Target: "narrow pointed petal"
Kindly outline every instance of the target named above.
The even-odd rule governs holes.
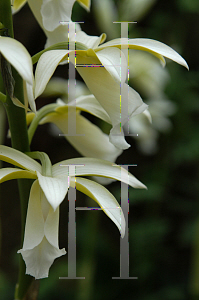
[[[34,93],[33,88],[33,86],[26,82],[25,86],[25,90],[24,88],[27,98],[27,99],[31,108],[34,113],[36,113],[35,97],[34,96],[33,91]]]
[[[80,43],[84,44],[87,48],[88,49],[97,48],[99,44],[103,43],[104,42],[106,38],[106,34],[102,33],[99,37],[97,36],[92,36],[88,35],[83,31],[79,31],[76,33],[76,37],[75,35],[74,40],[79,42]]]
[[[37,179],[33,184],[31,188],[28,207],[27,215],[26,220],[25,234],[24,237],[23,250],[31,249],[40,244],[44,236],[44,220],[42,212],[41,200],[42,196],[42,191],[39,185],[39,183]]]
[[[144,39],[140,38],[136,39],[128,39],[122,38],[120,39],[116,39],[106,43],[98,47],[97,51],[98,51],[107,47],[116,47],[121,48],[121,44],[124,46],[129,47],[129,49],[133,49],[146,51],[151,53],[156,56],[164,63],[164,57],[168,58],[189,69],[189,68],[185,60],[174,50],[170,47],[165,44],[155,40],[149,39],[144,38]]]
[[[83,156],[90,157],[98,158],[108,160],[113,162],[123,152],[119,149],[118,149],[111,143],[109,141],[108,135],[104,134],[99,127],[95,125],[78,113],[76,115],[76,121],[75,119],[76,126],[76,130],[77,134],[82,134],[78,136],[72,136],[68,135],[68,113],[61,113],[61,106],[57,113],[51,114],[45,118],[44,122],[52,122],[61,130],[63,134],[66,134],[65,137]],[[75,111],[75,106],[74,109]]]
[[[77,166],[75,169],[75,173],[70,173],[70,176],[83,176],[81,175],[90,176],[101,176],[110,178],[124,182],[135,188],[145,188],[147,187],[143,184],[131,174],[129,173],[123,168],[113,163],[103,160],[91,158],[83,158],[69,159],[61,162],[52,166],[52,172],[53,176],[58,176],[63,175],[61,176],[68,174],[68,169],[67,165],[83,165],[81,166]],[[122,175],[124,174],[125,176]]]
[[[0,169],[0,183],[2,183],[9,180],[22,178],[31,179],[36,179],[37,177],[35,173],[33,172],[28,171],[15,168],[2,168],[4,169]]]
[[[42,176],[40,172],[37,172],[37,174],[40,186],[42,189],[50,205],[53,207],[54,211],[55,211],[60,204],[64,199],[67,193],[69,185],[69,180],[68,176],[62,176],[62,175],[58,177],[58,176],[53,178],[53,177]]]
[[[56,68],[64,57],[67,56],[70,51],[62,50],[52,50],[44,53],[40,58],[38,62],[35,74],[35,98],[42,94],[48,82],[52,76]]]
[[[54,211],[52,207],[50,206],[47,218],[45,222],[45,226],[44,230],[46,238],[51,245],[56,248],[59,248],[58,243],[58,238],[59,220],[59,207]]]
[[[36,161],[31,158],[25,154],[15,149],[2,145],[0,145],[0,160],[2,160],[10,163],[14,165],[34,172],[36,171],[41,172],[41,165]]]
[[[84,95],[86,96],[81,96],[70,102],[70,103],[67,105],[76,107],[76,108],[89,113],[101,119],[110,124],[111,124],[111,121],[109,116],[102,106],[101,106],[97,100],[94,96],[95,95]],[[60,99],[59,100],[58,98],[57,103],[61,106],[56,109],[56,112],[60,113],[67,112],[68,110],[66,103],[64,102]]]
[[[97,117],[105,121],[106,122],[111,124],[111,121],[109,116],[107,113],[99,103],[95,97],[93,96],[95,95],[89,95],[87,96],[81,96],[76,99],[76,107],[82,110],[92,114]],[[69,105],[72,105],[72,101],[71,104]]]
[[[0,52],[5,58],[17,71],[25,81],[32,85],[33,83],[33,72],[31,56],[30,55],[26,49],[21,43],[14,39],[9,37],[4,37],[0,36]]]
[[[106,188],[99,184],[93,181],[87,179],[76,177],[77,178],[73,178],[75,177],[71,178],[71,186],[82,192],[91,198],[99,204],[99,205],[107,215],[115,224],[118,228],[121,233],[121,236],[124,237],[125,233],[125,221],[123,213],[119,204],[115,198]]]
[[[108,135],[103,133],[100,128],[92,123],[81,115],[77,115],[76,123],[77,125],[77,130],[81,128],[81,133],[85,135],[81,136],[77,136],[79,137],[72,136],[68,136],[67,139],[83,156],[97,158],[107,160],[113,162],[115,162],[117,158],[123,151],[115,147],[109,140],[109,139]]]

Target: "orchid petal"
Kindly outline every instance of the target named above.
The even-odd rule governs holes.
[[[31,158],[25,154],[15,149],[2,145],[0,145],[0,160],[2,160],[10,163],[16,166],[29,170],[34,172],[35,171],[41,172],[41,165],[36,161]]]
[[[52,31],[46,31],[44,28],[44,31],[47,37],[47,42],[46,40],[45,48],[47,48],[55,44],[68,41],[68,27],[66,23],[61,23],[60,26],[59,26]],[[77,28],[79,24],[76,24],[76,26]],[[70,34],[70,38],[71,36],[73,34]]]
[[[182,65],[188,69],[190,69],[189,68],[185,60],[174,50],[170,47],[166,45],[165,44],[155,40],[143,38],[131,39],[122,38],[120,39],[115,39],[109,42],[105,43],[97,48],[95,51],[99,51],[102,49],[109,47],[116,47],[121,48],[121,44],[124,47],[131,49],[141,50],[149,52],[158,57],[163,63],[164,64],[165,62],[163,56],[168,58]]]
[[[126,149],[130,146],[126,142],[124,137],[121,133],[121,127],[128,121],[131,116],[144,111],[147,107],[143,102],[138,93],[136,92],[126,84],[123,85],[129,95],[127,112],[121,114],[120,99],[120,95],[121,91],[119,82],[116,82],[109,72],[104,67],[100,67],[101,63],[96,54],[92,49],[86,51],[80,50],[75,51],[77,62],[77,70],[83,78],[88,87],[105,110],[108,114],[110,116],[113,127],[112,135],[116,136],[111,138],[111,142],[119,149]],[[70,51],[60,50],[53,50],[45,53],[40,57],[36,71],[35,97],[38,97],[44,90],[48,82],[59,63],[67,58]],[[85,64],[94,66],[99,65],[99,67],[90,67],[92,68],[85,67]],[[103,86],[103,89],[100,87]]]
[[[84,96],[81,96],[76,99],[76,107],[81,110],[89,113],[105,121],[106,122],[111,124],[111,121],[109,116],[102,106],[101,106],[97,100],[94,96],[95,95],[88,95]],[[73,105],[73,104],[72,100],[69,104],[69,105]]]
[[[127,75],[127,62],[125,56],[121,50],[115,47],[116,48],[106,48],[100,51],[96,52],[96,54],[98,58],[101,62],[109,73],[113,76],[113,78],[123,86],[124,82],[125,83]],[[123,65],[122,69],[121,67],[121,60],[122,58]]]
[[[44,0],[36,0],[38,1],[32,0],[27,0],[28,4],[32,11],[34,15],[37,20],[37,21],[42,28],[43,29],[44,29],[43,26],[43,24],[41,12],[41,8],[43,1]]]
[[[87,49],[93,48],[97,48],[99,44],[103,43],[104,42],[106,38],[106,34],[104,33],[99,36],[92,36],[88,35],[83,31],[78,31],[75,36],[74,40],[79,42],[83,44],[87,47]]]
[[[44,0],[36,0],[38,1],[32,0],[28,0],[28,3],[40,26],[43,30],[47,37],[47,41],[45,47],[46,48],[47,48],[57,43],[64,42],[68,40],[68,31],[67,24],[65,23],[60,23],[60,21],[66,21],[66,19],[59,19],[57,23],[57,20],[51,20],[49,24],[46,25],[52,27],[51,23],[53,23],[56,28],[52,31],[47,30],[44,26],[43,22],[43,18],[41,13],[41,9],[43,1]],[[74,23],[75,29],[76,32],[82,29],[80,27],[79,25]],[[44,7],[43,6],[44,10],[46,9],[45,5]],[[70,20],[71,19],[67,20],[70,21]],[[48,9],[48,4],[47,7]],[[71,34],[70,37],[71,39]]]
[[[58,249],[52,246],[45,237],[44,237],[40,244],[32,249],[28,250],[19,250],[18,253],[21,253],[26,264],[26,274],[33,276],[36,279],[40,279],[48,277],[49,271],[49,269],[53,263],[55,259],[61,256],[66,254],[66,251],[63,249]]]
[[[39,183],[50,205],[53,207],[54,211],[55,211],[60,204],[64,199],[67,193],[69,185],[69,180],[68,176],[62,176],[50,177],[44,176],[39,172],[37,172]]]
[[[0,169],[0,183],[2,183],[9,180],[21,178],[36,179],[37,177],[35,173],[28,171],[15,168],[2,168],[4,169]]]
[[[33,86],[26,82],[25,87],[24,89],[27,97],[27,99],[31,108],[34,113],[36,113],[35,96],[34,98],[33,90]]]
[[[55,259],[65,254],[66,253],[65,249],[58,249],[58,232],[59,212],[58,208],[54,213],[45,197],[39,185],[38,180],[36,180],[33,184],[31,189],[29,202],[27,215],[25,232],[23,248],[17,252],[21,253],[26,264],[26,274],[28,274],[35,277],[35,279],[43,278],[48,276],[49,269]]]
[[[44,236],[44,219],[42,211],[41,201],[43,194],[43,193],[39,185],[39,184],[38,180],[37,180],[33,182],[30,193],[28,208],[26,220],[25,234],[24,237],[23,250],[26,250],[31,249],[40,244]]]
[[[28,0],[14,0],[14,2],[12,6],[12,13],[14,14],[18,12],[25,4],[27,1]]]
[[[83,157],[85,158],[68,159],[54,165],[53,165],[52,169],[52,173],[54,177],[64,175],[68,175],[68,169],[69,169],[68,165],[76,165],[74,173],[70,172],[70,176],[83,176],[81,175],[90,176],[101,176],[110,178],[124,182],[135,188],[145,188],[147,187],[143,184],[131,174],[129,173],[123,168],[113,163],[103,160],[92,158],[87,158]],[[122,174],[124,174],[127,176],[122,176]],[[128,177],[128,180],[124,179]]]
[[[143,116],[144,114],[145,116],[152,125],[152,117],[148,109],[147,109],[143,112]]]
[[[129,147],[119,129],[135,114],[143,112],[147,107],[143,102],[139,94],[126,84],[122,85],[124,90],[125,88],[128,95],[127,105],[127,111],[121,114],[120,99],[121,90],[120,88],[120,84],[114,80],[114,79],[107,70],[103,67],[93,67],[89,68],[84,66],[84,64],[89,65],[101,65],[101,62],[98,58],[95,52],[91,48],[83,53],[77,56],[78,65],[83,65],[76,68],[84,80],[91,92],[96,98],[111,118],[113,129],[112,133],[116,136],[112,138],[112,141],[117,148],[125,149]]]
[[[78,1],[80,5],[88,11],[90,11],[91,0],[77,0],[77,3]]]
[[[62,114],[60,108],[58,112],[51,114],[45,118],[44,122],[52,122],[65,134],[65,138],[84,156],[105,159],[111,161],[115,161],[118,156],[123,152],[116,148],[113,144],[109,142],[108,136],[101,131],[101,129],[89,121],[78,113],[76,115],[76,129],[77,133],[82,135],[77,136],[73,136],[67,135],[68,131],[68,112]]]
[[[60,25],[60,21],[70,21],[71,18],[72,8],[74,4],[75,0],[55,0],[57,1],[51,0],[43,0],[43,2],[41,8],[41,12],[43,23],[44,28],[49,31],[52,31]]]
[[[62,50],[52,50],[44,53],[40,58],[38,62],[35,74],[35,98],[42,94],[47,84],[54,72],[56,68],[64,57],[67,56],[70,51]]]
[[[14,39],[9,37],[4,37],[0,36],[0,52],[5,58],[17,71],[25,81],[32,85],[33,83],[33,72],[31,56],[30,55],[26,49],[21,43]]]
[[[57,107],[56,112],[59,113],[63,113],[68,111],[68,106],[73,106],[80,110],[87,112],[105,121],[106,122],[111,124],[111,121],[109,116],[107,113],[99,103],[95,97],[93,96],[95,95],[84,95],[86,96],[81,96],[69,102],[68,105],[60,99],[57,99],[57,104],[61,106],[59,107]]]
[[[76,40],[76,35],[81,29],[80,25],[76,23],[71,21],[70,23],[69,21],[70,26],[70,30],[68,32],[68,23],[60,23],[60,25],[52,31],[46,31],[44,28],[44,31],[47,37],[48,37],[47,40],[45,47],[46,48],[47,48],[57,43],[65,42],[69,40],[71,44],[71,42]],[[74,48],[76,45],[76,49],[78,49],[79,44],[80,44],[78,40],[78,43],[74,44]],[[86,49],[87,47],[81,43],[81,47],[82,46]]]
[[[59,247],[58,244],[58,236],[59,218],[59,207],[54,211],[52,207],[50,206],[47,218],[45,223],[45,227],[44,229],[45,235],[49,243],[53,246],[57,248]]]
[[[86,179],[77,177],[75,178],[71,178],[71,181],[70,185],[88,196],[98,203],[103,210],[107,215],[115,224],[121,232],[121,236],[124,237],[125,231],[125,219],[123,213],[119,204],[115,198],[106,188],[99,184],[93,181]]]

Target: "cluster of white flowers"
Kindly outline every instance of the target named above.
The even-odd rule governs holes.
[[[163,43],[148,39],[135,39],[119,38],[105,43],[106,35],[96,36],[90,36],[81,30],[80,26],[71,21],[71,14],[75,0],[23,0],[14,2],[13,13],[17,12],[27,1],[47,38],[45,49],[34,57],[33,62],[37,62],[36,70],[33,74],[32,59],[23,45],[13,38],[0,36],[0,52],[5,58],[18,72],[24,80],[26,87],[26,97],[33,112],[27,114],[27,121],[30,125],[30,142],[36,125],[48,122],[53,123],[64,133],[68,132],[67,118],[72,111],[76,117],[76,127],[81,135],[73,136],[67,135],[66,137],[73,146],[85,157],[67,160],[58,163],[52,166],[50,160],[46,154],[41,152],[26,154],[5,146],[0,146],[0,159],[18,167],[0,169],[0,182],[17,178],[29,178],[35,180],[31,188],[27,215],[24,241],[22,249],[17,252],[21,253],[26,264],[26,273],[32,275],[37,279],[47,277],[54,259],[66,253],[64,249],[60,250],[58,244],[59,206],[64,199],[70,186],[76,188],[90,197],[99,204],[104,211],[120,230],[122,238],[125,233],[125,220],[123,214],[118,211],[119,203],[105,187],[93,181],[78,176],[100,176],[124,182],[135,188],[146,188],[143,184],[128,172],[128,181],[125,181],[121,175],[121,169],[127,173],[125,169],[115,165],[114,163],[123,150],[131,146],[126,142],[123,132],[123,126],[135,116],[146,112],[148,106],[143,102],[139,94],[126,83],[127,63],[123,65],[121,75],[121,56],[124,63],[125,57],[121,48],[133,49],[147,51],[159,58],[161,62],[165,63],[164,56],[186,67],[186,62],[178,53]],[[35,101],[45,90],[48,83],[59,64],[68,63],[71,56],[75,57],[75,67],[83,79],[91,94],[87,95],[80,95],[67,104],[60,99],[52,106],[46,106],[37,111]],[[80,114],[81,111],[86,111],[112,125],[109,136],[103,133],[101,129],[93,124]],[[128,90],[128,111],[122,114],[120,99],[121,89]],[[60,164],[69,166],[83,164],[83,168],[76,167],[76,171],[69,174],[68,167],[60,169]],[[90,0],[77,0],[88,12],[90,8]],[[68,22],[69,28],[73,27],[75,34],[68,34],[68,26],[61,24],[60,21]],[[21,103],[13,99],[14,104],[24,107]],[[68,45],[75,45],[75,50],[69,50]],[[35,158],[41,160],[41,165],[37,162]],[[27,103],[24,108],[27,110]]]

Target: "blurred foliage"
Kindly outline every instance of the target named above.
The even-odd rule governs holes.
[[[85,276],[86,280],[59,280],[59,277],[67,277],[67,256],[62,257],[53,264],[48,278],[41,281],[39,299],[108,300],[128,300],[132,299],[141,300],[182,300],[199,299],[199,259],[198,230],[199,210],[198,193],[199,165],[199,58],[198,53],[199,29],[199,0],[170,0],[164,1],[156,0],[141,20],[130,28],[130,37],[146,37],[159,40],[173,47],[186,59],[190,68],[189,72],[173,62],[168,62],[166,67],[170,75],[170,80],[166,87],[165,94],[177,105],[177,111],[171,118],[173,128],[171,132],[166,134],[161,133],[158,139],[159,151],[156,155],[145,156],[139,152],[135,141],[127,137],[128,142],[133,146],[117,159],[119,164],[138,164],[129,170],[147,186],[149,190],[138,190],[129,188],[129,201],[130,207],[129,222],[130,276],[138,276],[138,280],[112,280],[112,276],[119,276],[119,263],[120,259],[119,238],[118,232],[114,225],[101,211],[76,212],[77,226],[77,276]],[[1,299],[7,300],[12,298],[17,275],[16,252],[19,248],[20,232],[20,218],[18,194],[15,183],[9,182],[2,184],[1,211],[2,243],[1,256],[0,289]],[[38,28],[27,6],[14,18],[16,29],[16,38],[23,42],[32,55],[40,50],[46,42],[42,31]],[[71,157],[80,155],[66,141],[60,138],[48,138],[49,128],[46,124],[40,130],[33,141],[32,149],[46,151],[54,162],[64,159],[67,155]],[[95,25],[95,16],[92,7],[89,15],[75,3],[73,20],[86,20],[83,29],[90,34],[100,34],[100,28]],[[67,200],[61,205],[60,236],[60,247],[67,247],[67,233],[68,211]],[[120,200],[120,187],[118,183],[111,183],[110,191]],[[86,206],[88,200],[77,194],[77,206]],[[29,23],[29,33],[24,32],[24,21]],[[115,1],[116,8],[120,6],[122,1]],[[6,138],[6,146],[11,142]]]

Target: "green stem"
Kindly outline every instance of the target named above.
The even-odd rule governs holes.
[[[7,95],[6,101],[4,105],[7,114],[11,135],[12,147],[22,152],[30,152],[27,129],[26,121],[26,117],[24,109],[15,106],[9,96]],[[20,179],[18,183],[20,197],[21,209],[21,231],[22,241],[23,241],[27,208],[28,204],[29,194],[32,181],[28,180],[24,180]],[[15,295],[15,299],[21,300],[24,299],[28,299],[27,291],[33,279],[31,276],[25,275],[25,263],[20,255],[20,263],[19,278]],[[14,38],[12,21],[11,2],[10,0],[0,0],[0,22],[8,29],[8,33],[11,38]],[[17,98],[24,104],[23,91],[23,83],[22,79],[15,69],[12,68],[12,74],[15,81],[15,89],[14,93]],[[1,90],[2,94],[4,91],[3,87]],[[2,87],[2,82],[0,86]]]
[[[9,36],[13,38],[14,38],[13,25],[12,19],[11,4],[11,0],[1,0],[0,3],[0,21],[3,25],[4,26],[8,29]]]
[[[0,93],[0,101],[4,103],[6,102],[6,95],[1,92]]]
[[[50,105],[46,105],[39,110],[33,119],[29,128],[28,132],[29,140],[30,145],[32,140],[32,139],[41,119],[45,117],[46,115],[55,111],[55,109],[59,106],[56,104],[48,104]]]

